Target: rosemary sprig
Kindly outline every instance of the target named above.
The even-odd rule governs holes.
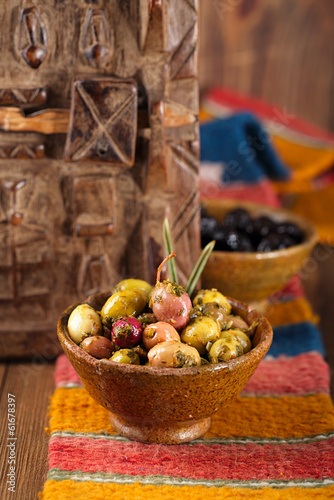
[[[200,256],[195,266],[194,267],[185,289],[189,296],[191,296],[201,275],[206,264],[214,248],[216,242],[214,240],[207,244],[206,246],[202,251]]]
[[[172,240],[171,235],[169,223],[167,218],[165,218],[163,224],[163,238],[165,247],[166,255],[168,255],[172,254],[173,250]],[[168,262],[168,266],[170,277],[172,282],[179,284],[178,281],[177,273],[175,265],[175,259],[170,259]]]

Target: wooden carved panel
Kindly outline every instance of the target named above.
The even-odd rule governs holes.
[[[0,182],[1,219],[0,226],[1,242],[0,240],[1,249],[0,253],[6,256],[2,262],[2,275],[7,286],[2,287],[0,300],[11,300],[18,307],[23,299],[49,295],[51,291],[51,285],[49,269],[50,265],[50,245],[47,219],[39,220],[39,214],[46,214],[49,208],[45,197],[40,190],[45,188],[37,179],[31,178],[12,179],[8,178]],[[10,252],[6,251],[9,247]]]
[[[104,66],[112,55],[113,51],[113,35],[109,25],[106,19],[105,14],[103,9],[88,9],[87,17],[83,29],[81,40],[81,45],[84,55],[87,60],[93,67],[100,68]]]
[[[3,158],[12,159],[38,159],[44,157],[44,144],[28,144],[22,143],[20,144],[8,144],[0,145],[0,158],[5,159]]]
[[[0,106],[5,106],[12,105],[22,107],[36,107],[40,105],[45,104],[47,97],[47,93],[46,89],[42,88],[0,88]]]
[[[71,116],[65,154],[66,160],[77,161],[81,160],[102,161],[117,164],[122,166],[131,167],[134,162],[136,133],[137,129],[137,88],[134,80],[122,81],[114,79],[79,80],[74,83],[72,101]]]
[[[117,280],[131,275],[154,282],[157,267],[165,255],[161,226],[165,216],[169,217],[181,282],[186,281],[199,254],[198,145],[198,106],[197,55],[198,39],[197,0],[163,0],[63,1],[45,0],[41,2],[11,0],[2,12],[0,79],[0,313],[7,320],[0,325],[0,352],[6,352],[6,342],[1,341],[8,332],[13,332],[12,347],[19,331],[27,340],[16,347],[23,353],[29,334],[36,332],[54,332],[58,315],[70,304],[100,290],[110,289]],[[23,108],[32,108],[28,114]]]
[[[47,36],[45,27],[38,10],[34,5],[33,7],[23,8],[21,12],[19,23],[18,44],[18,48],[24,60],[31,68],[36,69],[42,64],[47,54]]]
[[[170,79],[179,78],[192,77],[196,78],[197,74],[198,21],[197,18],[197,0],[172,0],[164,3],[165,22],[164,25],[164,41],[166,49],[170,52],[170,56],[169,71]]]
[[[99,179],[95,177],[82,177],[73,179],[73,195],[74,199],[73,208],[73,223],[75,235],[84,237],[110,235],[113,231],[113,220],[114,216],[113,195],[113,182],[112,178],[105,178]]]

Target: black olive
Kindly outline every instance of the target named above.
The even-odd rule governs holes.
[[[264,252],[284,249],[292,246],[295,244],[293,239],[288,235],[280,235],[275,233],[271,233],[264,238],[263,238],[257,248],[258,252]]]
[[[243,252],[254,252],[255,250],[254,246],[252,244],[251,240],[245,236],[241,236],[239,243],[239,246],[238,251]]]
[[[206,246],[208,243],[214,239],[214,232],[218,229],[219,225],[216,219],[212,217],[208,216],[201,218],[201,241],[202,247]]]
[[[254,224],[254,232],[263,237],[267,236],[269,233],[274,231],[276,226],[274,222],[266,216],[262,216],[255,218],[253,222]]]
[[[226,236],[226,243],[229,250],[234,251],[238,251],[238,249],[240,245],[240,241],[241,237],[237,230],[232,230],[228,232]]]
[[[211,235],[212,235],[215,229],[218,228],[219,225],[217,221],[214,217],[208,216],[201,218],[201,230],[204,235],[210,234]]]
[[[213,239],[216,241],[215,250],[221,251],[225,251],[229,250],[229,249],[226,242],[227,235],[229,230],[233,230],[232,229],[228,229],[224,227],[219,227],[221,228],[216,229],[214,233],[213,234]]]
[[[231,226],[239,230],[243,230],[246,226],[250,220],[250,215],[245,209],[239,208],[236,209],[231,211],[225,216],[224,223],[224,225]]]
[[[278,224],[276,229],[278,234],[287,235],[291,237],[296,243],[300,243],[303,241],[304,237],[303,231],[295,224],[290,222],[283,222]]]

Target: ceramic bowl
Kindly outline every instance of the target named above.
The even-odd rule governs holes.
[[[241,316],[249,325],[257,320],[258,324],[253,339],[253,349],[248,353],[227,363],[209,364],[194,368],[157,368],[116,363],[109,360],[98,360],[90,356],[70,339],[67,328],[68,317],[77,304],[68,308],[59,319],[57,331],[63,349],[91,397],[110,412],[111,425],[125,437],[142,442],[149,442],[169,444],[176,444],[189,441],[200,437],[209,429],[211,416],[222,406],[227,406],[241,391],[271,346],[273,332],[268,320],[249,306],[234,299],[230,299],[233,313]],[[85,301],[99,311],[110,294],[96,294]]]
[[[220,222],[229,211],[238,207],[244,208],[253,216],[267,216],[276,222],[289,221],[295,223],[303,230],[305,237],[302,243],[285,249],[268,252],[241,252],[213,251],[205,268],[202,275],[202,288],[217,288],[224,294],[248,302],[254,302],[263,300],[283,288],[290,278],[299,271],[311,253],[318,240],[317,234],[312,224],[301,217],[282,209],[275,209],[260,205],[229,200],[211,200],[203,202],[206,212],[214,217]]]

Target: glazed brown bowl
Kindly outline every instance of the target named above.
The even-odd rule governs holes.
[[[267,298],[284,287],[291,277],[300,271],[303,265],[312,252],[318,240],[318,236],[312,224],[301,217],[282,209],[276,209],[257,204],[228,200],[208,200],[202,203],[207,213],[221,222],[229,211],[238,208],[245,208],[252,217],[267,216],[276,222],[288,221],[297,224],[305,234],[304,242],[289,248],[267,252],[241,252],[213,251],[205,268],[202,275],[202,288],[217,288],[224,294],[248,302],[260,301]]]
[[[268,320],[246,304],[230,298],[233,313],[239,315],[250,325],[255,321],[258,322],[253,339],[253,349],[246,354],[227,363],[209,364],[194,368],[157,368],[118,363],[108,360],[98,360],[88,354],[71,340],[68,333],[67,326],[69,315],[77,304],[68,308],[59,319],[57,333],[63,349],[91,397],[110,412],[111,423],[117,432],[130,439],[145,442],[176,444],[189,441],[200,437],[208,430],[211,421],[210,417],[222,406],[227,406],[242,390],[270,347],[272,340],[273,332]],[[99,311],[110,294],[96,294],[85,301]]]

